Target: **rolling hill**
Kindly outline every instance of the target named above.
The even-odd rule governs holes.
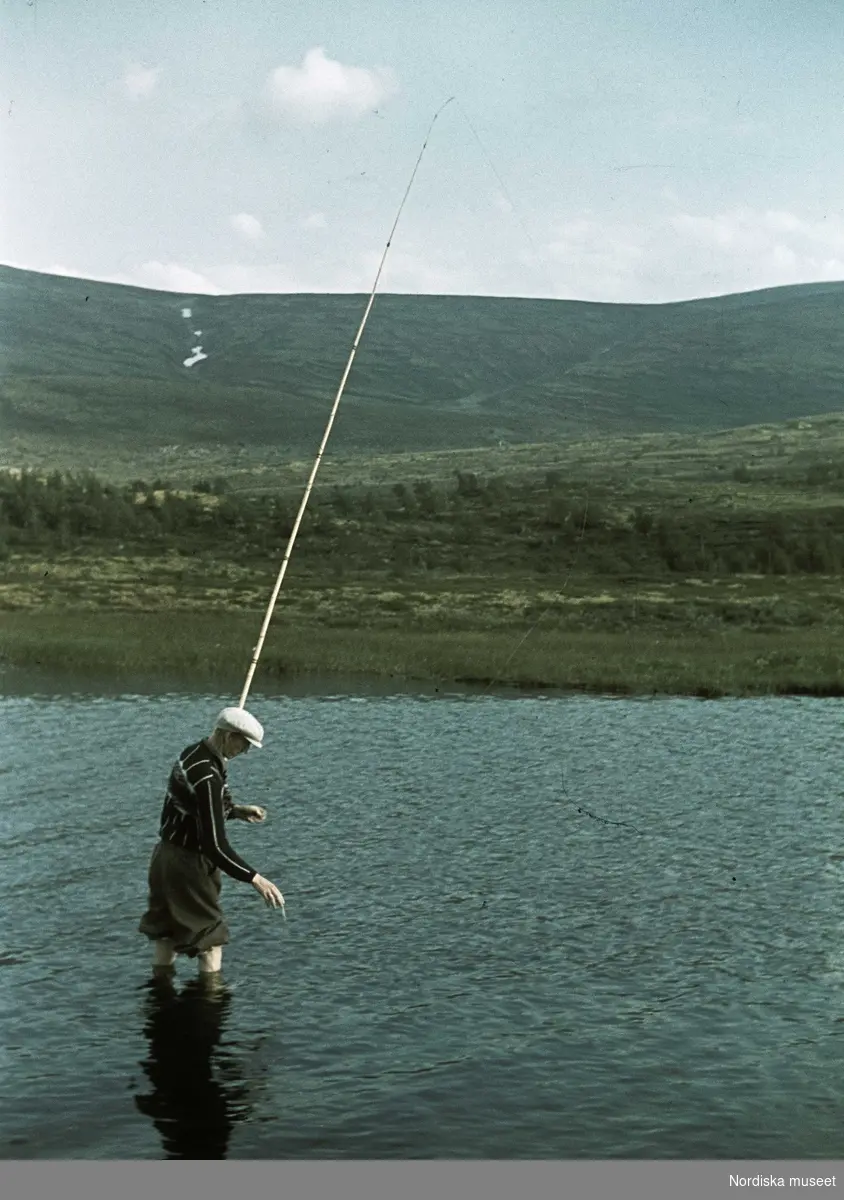
[[[661,431],[703,432],[844,410],[844,283],[802,285],[676,304],[630,305],[474,297],[381,295],[376,300],[341,407],[330,450],[341,455],[396,453]],[[0,465],[90,465],[114,460],[146,462],[161,451],[240,453],[255,462],[309,457],[316,448],[366,300],[356,295],[180,295],[0,267]],[[183,365],[197,345],[206,356],[189,367]]]

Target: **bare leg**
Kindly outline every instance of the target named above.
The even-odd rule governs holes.
[[[222,946],[216,946],[198,955],[198,967],[200,974],[212,974],[220,971],[221,967],[222,953]]]
[[[163,938],[155,940],[153,963],[154,967],[171,967],[174,965],[177,953],[174,948],[174,944],[171,939]]]

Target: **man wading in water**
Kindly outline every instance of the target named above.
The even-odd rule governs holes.
[[[154,942],[154,969],[171,970],[178,953],[197,958],[201,974],[220,972],[223,946],[229,941],[229,933],[219,903],[222,871],[238,880],[252,884],[270,907],[284,907],[283,897],[276,885],[259,875],[230,846],[224,829],[226,819],[241,819],[251,823],[264,821],[267,812],[258,806],[234,806],[226,782],[226,761],[248,750],[251,745],[261,748],[264,728],[244,708],[224,708],[211,735],[187,747],[176,762],[170,776],[160,822],[159,838],[149,866],[149,903],[138,929]]]

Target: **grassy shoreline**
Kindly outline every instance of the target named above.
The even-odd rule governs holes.
[[[844,696],[844,628],[799,628],[777,631],[742,628],[702,631],[640,627],[622,631],[525,628],[438,630],[389,627],[329,628],[280,618],[271,626],[256,676],[256,687],[311,674],[542,690],[628,695],[748,696],[753,695]],[[92,674],[115,677],[143,672],[179,677],[194,684],[225,680],[237,688],[245,673],[262,619],[260,611],[118,612],[43,610],[4,612],[0,624],[0,665],[43,668],[78,680]]]
[[[844,695],[844,419],[692,439],[665,438],[503,449],[496,464],[508,472],[478,477],[468,451],[442,461],[425,455],[345,464],[334,484],[315,495],[264,649],[255,686],[318,676],[468,687],[647,695]],[[287,537],[294,501],[274,478],[274,495],[232,492],[224,479],[183,493],[139,481],[122,494],[90,477],[8,475],[0,484],[0,519],[0,646],[0,667],[34,668],[75,679],[151,675],[185,682],[221,681],[231,691],[242,683]]]

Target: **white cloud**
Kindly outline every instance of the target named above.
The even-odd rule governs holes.
[[[259,264],[219,263],[201,266],[199,270],[175,263],[148,262],[116,281],[186,294],[297,293],[369,293],[381,255],[377,251],[358,255],[341,263],[313,264],[299,268],[283,264]],[[465,254],[451,255],[444,262],[412,245],[396,250],[387,260],[379,290],[406,293],[451,294],[484,294],[488,289],[480,272],[473,273]]]
[[[718,290],[729,291],[844,278],[844,218],[834,213],[815,221],[787,211],[753,209],[744,207],[710,216],[681,213],[670,219],[669,224],[677,239],[677,255],[690,271],[708,259],[728,285]]]
[[[260,241],[264,236],[264,231],[260,221],[254,216],[245,212],[241,212],[230,217],[230,223],[233,229],[248,240],[253,241]]]
[[[565,294],[581,296],[586,299],[620,301],[625,299],[625,290],[636,277],[646,251],[641,231],[618,223],[614,224],[583,218],[564,222],[558,226],[554,239],[547,244],[551,262],[558,269],[553,273],[558,282],[565,284]]]
[[[182,264],[171,262],[165,263],[155,260],[151,260],[142,264],[119,281],[155,289],[193,294],[219,294],[222,290],[205,274],[200,273]]]
[[[812,214],[793,210],[744,207],[727,210],[664,210],[662,200],[650,215],[638,220],[617,219],[584,210],[565,213],[528,249],[521,241],[490,256],[483,231],[456,236],[453,229],[439,231],[435,239],[406,230],[389,254],[379,290],[412,294],[539,295],[618,303],[657,303],[814,281],[844,280],[844,211]],[[208,258],[188,262],[149,260],[107,280],[190,295],[248,293],[369,293],[381,256],[379,247],[367,252],[339,253],[327,246],[323,257],[317,251],[329,237],[309,238],[303,232],[289,244],[289,260],[245,263]],[[93,272],[54,262],[49,272],[97,279]]]
[[[741,231],[737,223],[733,220],[723,217],[695,216],[683,213],[673,216],[669,222],[674,231],[684,238],[704,244],[711,244],[720,249],[727,249],[733,247]],[[743,232],[746,245],[754,237],[758,240],[753,230],[749,229]]]
[[[387,258],[380,286],[383,290],[407,294],[493,294],[495,289],[490,278],[485,274],[487,267],[485,256],[477,259],[463,247],[453,247],[445,254],[433,252],[428,248],[422,248],[410,240],[394,249]],[[381,255],[373,251],[362,257],[359,273],[361,291],[370,291]]]
[[[301,225],[302,229],[312,230],[323,229],[327,227],[327,223],[325,215],[320,212],[315,212],[302,220]]]
[[[794,261],[804,261],[808,267],[817,267],[828,256],[844,253],[844,219],[836,214],[812,221],[782,210],[756,210],[744,207],[732,210],[713,216],[698,216],[682,213],[671,218],[670,223],[675,232],[689,241],[729,249],[743,256],[770,253],[777,244],[787,244],[796,257]]]
[[[123,82],[127,91],[135,100],[148,95],[153,91],[157,84],[160,68],[147,68],[137,64],[130,67],[125,74]]]
[[[280,293],[313,290],[308,286],[300,283],[286,267],[278,265],[264,265],[246,266],[234,263],[218,265],[208,269],[208,275],[212,276],[219,292],[231,294],[246,293]]]
[[[73,268],[68,267],[63,264],[55,263],[44,269],[46,274],[50,275],[61,276],[72,278],[88,278],[85,274]]]
[[[104,273],[71,267],[61,263],[54,263],[46,267],[35,264],[5,263],[20,269],[96,282],[110,283],[183,293],[216,294],[223,290],[210,277],[182,264],[151,260],[127,271]],[[182,309],[183,316],[191,310]]]
[[[559,223],[546,245],[550,266],[565,295],[585,299],[624,302],[656,302],[730,293],[795,283],[844,279],[844,218],[831,214],[821,220],[811,220],[787,211],[744,208],[712,214],[676,213],[631,224],[573,216]]]
[[[765,215],[764,219],[767,228],[775,232],[786,233],[791,233],[800,232],[804,224],[801,220],[791,213],[780,211],[769,210]]]
[[[395,77],[389,69],[378,67],[370,69],[348,66],[327,57],[323,47],[314,47],[305,54],[301,66],[281,66],[271,73],[267,86],[270,103],[278,114],[306,123],[320,124],[336,119],[355,119],[371,111],[398,90]]]
[[[776,244],[772,250],[772,256],[775,263],[778,267],[789,269],[796,267],[799,262],[797,254],[790,248],[781,244]]]

